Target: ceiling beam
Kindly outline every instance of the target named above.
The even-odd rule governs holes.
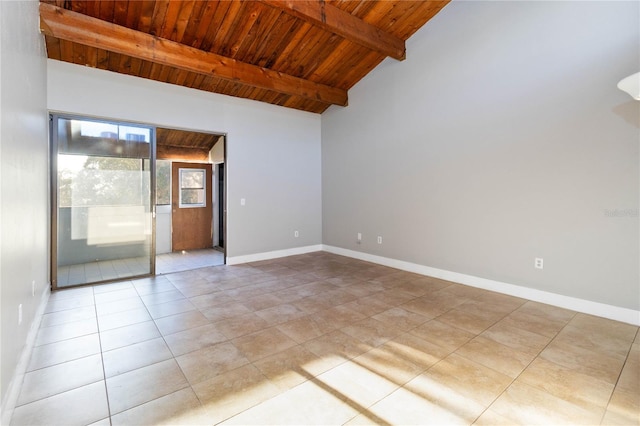
[[[325,103],[347,106],[347,91],[246,63],[237,60],[201,50],[172,41],[134,30],[85,15],[44,3],[40,3],[40,22],[41,32],[48,36],[129,56],[180,69],[258,88],[270,90]]]
[[[390,34],[322,0],[261,0],[262,2],[308,22],[363,46],[398,60],[404,60],[406,56],[405,41]]]

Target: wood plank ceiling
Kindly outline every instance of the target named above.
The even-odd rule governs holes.
[[[450,0],[413,1],[409,0],[229,0],[217,1],[195,0],[40,0],[41,29],[46,39],[47,53],[49,58],[212,92],[260,101],[320,114],[333,104],[347,106],[347,91],[387,57],[402,61],[405,57],[405,41],[446,5]]]

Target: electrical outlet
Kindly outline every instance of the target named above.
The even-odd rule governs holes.
[[[36,296],[35,295],[35,280],[33,280],[32,283],[32,297]]]
[[[382,244],[382,236],[378,236],[377,238],[377,242],[378,244]]]
[[[22,309],[22,304],[19,304],[18,309],[18,325],[21,325],[22,321],[23,314]]]
[[[294,237],[297,238],[299,237],[299,233],[296,229],[296,231],[294,231]]]
[[[534,265],[536,269],[543,269],[543,258],[535,258]]]
[[[361,233],[357,233],[357,240],[358,242],[362,241],[362,235]]]

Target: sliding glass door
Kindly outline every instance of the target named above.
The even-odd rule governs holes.
[[[52,254],[52,269],[53,289],[57,288],[154,274],[154,247],[155,169],[155,152],[153,128],[148,126],[53,115],[52,120]]]

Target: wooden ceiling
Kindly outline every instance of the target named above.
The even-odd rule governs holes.
[[[156,128],[156,136],[157,148],[156,159],[179,159],[186,160],[207,161],[211,150],[216,143],[223,140],[224,136],[221,135],[173,129],[160,128]]]
[[[347,91],[387,57],[402,61],[405,57],[405,41],[451,0],[414,1],[410,0],[231,0],[217,1],[195,0],[40,0],[41,29],[46,39],[47,53],[49,58],[217,93],[255,100],[321,114],[332,104],[347,106]]]

